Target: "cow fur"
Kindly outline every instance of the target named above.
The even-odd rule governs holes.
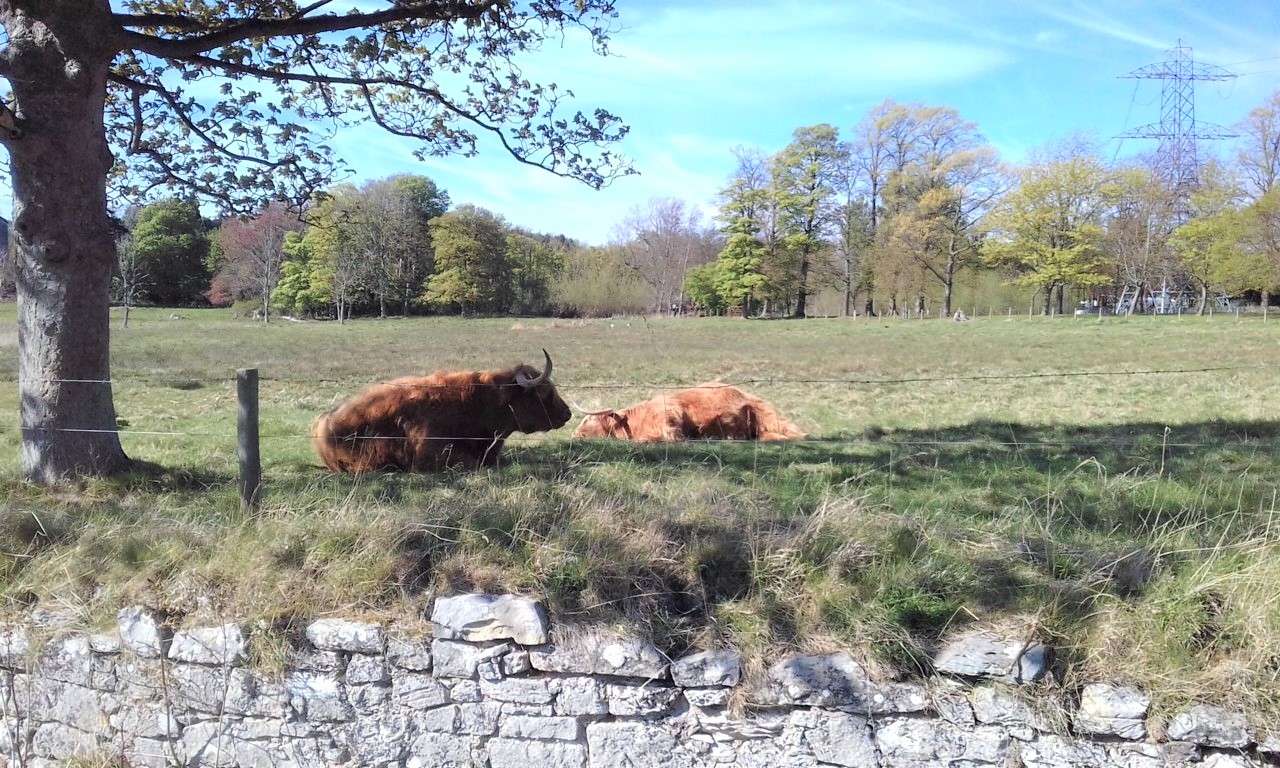
[[[550,379],[534,386],[519,383],[540,377],[537,369],[522,365],[506,370],[441,372],[426,376],[408,376],[372,386],[319,417],[312,426],[313,447],[325,466],[333,472],[353,473],[386,470],[422,472],[497,465],[506,439],[514,432],[530,433],[551,430],[566,424],[572,415],[568,405],[561,399]],[[548,355],[546,371],[552,366]]]
[[[585,417],[574,433],[575,438],[603,437],[648,442],[676,441],[702,439],[757,440],[768,441],[804,438],[805,434],[788,421],[767,401],[721,382],[709,382],[693,388],[658,395],[647,401],[622,410],[594,413]]]

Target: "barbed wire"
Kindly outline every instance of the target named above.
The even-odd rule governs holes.
[[[623,382],[572,383],[559,385],[557,390],[625,390],[642,389],[664,391],[749,385],[812,385],[889,386],[926,383],[1010,381],[1061,378],[1110,377],[1222,373],[1277,369],[1277,365],[1256,364],[1252,365],[1080,371],[1040,371],[1019,373],[959,374],[886,378],[806,378],[748,377],[690,385]],[[993,440],[986,438],[963,440],[906,440],[889,437],[812,437],[783,441],[788,445],[837,446],[886,444],[891,446],[956,448],[971,447],[1036,449],[1089,447],[1104,444],[1110,447],[1129,447],[1147,444],[1162,435],[1156,434],[1145,438],[1069,440]],[[123,437],[207,438],[232,441],[239,437],[236,433],[58,427],[20,427],[25,432],[115,433]],[[145,383],[170,382],[175,384],[208,383],[235,384],[235,377],[201,377],[166,374],[107,379],[59,379],[54,381],[65,384],[119,385],[140,381]],[[259,377],[260,382],[273,383],[341,384],[361,388],[372,386],[369,382],[350,379],[284,377]],[[493,442],[494,437],[436,436],[425,438],[434,442]],[[1224,445],[1223,441],[1210,442],[1164,442],[1160,444],[1166,448],[1206,448]],[[259,434],[259,440],[313,440],[312,434]],[[685,445],[750,443],[755,441],[700,439],[680,442]],[[360,440],[406,440],[404,436],[360,436]],[[645,443],[641,441],[610,441],[644,445],[669,445],[673,443]],[[421,381],[402,384],[407,387],[433,386]],[[456,388],[456,382],[442,383],[439,388]],[[1246,436],[1237,441],[1242,444],[1255,440]],[[498,386],[523,387],[518,383],[505,383]],[[397,381],[389,380],[378,383],[396,385]],[[574,442],[583,442],[584,438],[570,438]],[[575,404],[576,411],[586,410]]]
[[[592,437],[588,438],[571,437],[570,442],[597,445],[629,445],[647,449],[657,450],[675,445],[708,447],[717,446],[849,446],[853,445],[870,446],[936,447],[951,448],[1050,448],[1107,447],[1210,448],[1225,445],[1228,441],[1200,442],[1174,442],[1161,439],[1163,432],[1152,432],[1144,438],[1138,437],[1123,439],[1090,437],[1086,440],[993,440],[986,438],[959,440],[943,440],[901,439],[885,436],[873,438],[863,437],[809,437],[776,441],[701,438],[675,441],[647,441]],[[22,427],[23,432],[58,432],[100,434],[117,434],[121,436],[196,437],[235,441],[240,436],[236,433],[74,428]],[[493,443],[494,437],[429,436],[413,439],[444,443],[466,442]],[[259,434],[259,440],[311,441],[314,435],[291,433]],[[355,441],[406,441],[405,436],[362,436],[351,438],[336,436],[332,440],[340,442]],[[1244,436],[1231,443],[1243,445],[1262,442],[1260,438]]]
[[[1235,366],[1209,366],[1194,368],[1169,368],[1080,371],[1042,371],[1019,373],[966,374],[885,378],[787,378],[771,376],[746,378],[727,378],[722,381],[687,384],[678,383],[594,382],[581,383],[567,382],[558,384],[556,388],[573,389],[634,389],[641,388],[663,390],[690,389],[713,386],[763,385],[840,384],[854,386],[977,381],[1024,380],[1029,379],[1201,374],[1280,369],[1280,364],[1256,364]],[[202,383],[235,383],[235,376],[204,377],[200,376],[176,376],[172,374],[105,379],[49,379],[50,383],[75,384],[122,385],[133,382],[183,384]],[[432,374],[410,375],[374,382],[350,378],[336,379],[313,377],[259,376],[259,382],[327,384],[339,384],[365,387],[377,384],[417,387],[455,388],[455,381],[434,385],[423,382],[399,383],[396,378],[429,378]],[[493,385],[512,388],[523,387],[520,383],[501,383]],[[0,382],[17,383],[17,377],[0,377]]]

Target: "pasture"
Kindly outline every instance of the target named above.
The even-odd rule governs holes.
[[[930,650],[950,632],[977,626],[1049,641],[1060,650],[1060,681],[1107,680],[1145,686],[1161,708],[1203,699],[1280,713],[1280,529],[1273,528],[1280,482],[1280,321],[1251,317],[1066,318],[980,317],[966,323],[893,319],[770,321],[623,318],[592,320],[429,318],[260,324],[216,310],[134,310],[127,330],[113,317],[113,385],[126,453],[143,463],[132,476],[48,492],[19,481],[16,386],[0,391],[0,588],[10,612],[38,606],[84,626],[106,625],[120,605],[143,603],[191,623],[243,618],[263,629],[255,650],[267,665],[308,619],[323,615],[420,616],[434,594],[463,590],[511,590],[543,597],[557,621],[619,621],[639,626],[669,652],[734,645],[755,665],[777,651],[850,649],[890,676],[928,671]],[[633,444],[569,439],[576,420],[557,432],[511,438],[501,470],[437,475],[334,476],[318,468],[307,433],[314,416],[375,380],[445,369],[538,364],[546,347],[562,397],[586,409],[627,406],[659,391],[719,379],[766,398],[811,437],[794,443]],[[241,512],[236,495],[236,368],[259,369],[264,496],[258,512]],[[15,308],[3,305],[0,375],[16,378]]]

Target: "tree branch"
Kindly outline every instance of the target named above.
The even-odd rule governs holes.
[[[133,97],[135,120],[135,128],[129,151],[146,153],[141,145],[140,136],[143,127],[142,123],[140,98],[143,91],[155,93],[168,104],[181,123],[207,146],[215,152],[233,161],[254,163],[269,168],[277,168],[287,163],[283,161],[272,161],[262,158],[233,152],[222,143],[211,137],[192,120],[186,111],[169,90],[160,86],[138,82],[114,73],[109,76],[110,80],[131,90]]]
[[[139,26],[161,26],[156,19],[169,19],[170,23],[162,24],[179,29],[190,29],[193,25],[189,19],[156,14],[139,16],[115,15],[115,19],[122,27],[122,47],[164,58],[186,58],[246,40],[299,35],[311,35],[376,27],[399,21],[417,21],[440,22],[477,19],[506,4],[500,0],[484,0],[480,3],[463,0],[423,0],[399,3],[384,11],[310,17],[306,14],[327,4],[327,0],[319,0],[293,16],[281,19],[240,19],[201,35],[176,39],[162,38],[133,31],[125,28]]]

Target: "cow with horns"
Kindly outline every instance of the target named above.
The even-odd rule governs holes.
[[[767,401],[721,382],[709,382],[693,388],[658,395],[649,400],[622,410],[590,411],[572,435],[576,438],[601,437],[650,442],[710,439],[773,441],[804,438],[805,434],[789,422]]]
[[[572,413],[551,382],[552,360],[544,349],[545,367],[541,372],[526,364],[505,370],[441,372],[426,376],[403,377],[369,387],[318,418],[311,427],[313,445],[323,464],[332,471],[353,473],[383,470],[420,471],[497,466],[505,440],[514,432],[531,433],[555,429],[567,423]]]

